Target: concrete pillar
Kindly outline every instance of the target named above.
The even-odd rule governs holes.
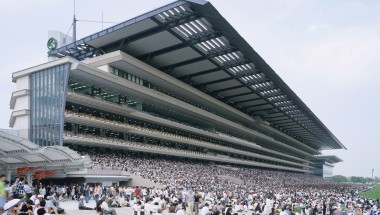
[[[127,133],[123,133],[123,140],[129,140],[129,137],[128,139],[129,135]]]
[[[6,178],[8,178],[5,180],[10,181],[11,181],[12,170],[11,172],[11,170],[7,170]]]
[[[27,173],[26,176],[26,181],[27,181],[29,186],[32,186],[32,174],[31,173]]]
[[[106,133],[104,129],[100,129],[100,135],[101,137],[105,137],[105,135]]]

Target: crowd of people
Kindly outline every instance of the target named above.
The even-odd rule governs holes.
[[[66,110],[66,116],[71,117],[69,116],[74,116],[83,117],[89,119],[95,120],[115,126],[119,126],[124,128],[133,133],[134,132],[139,134],[143,131],[145,136],[157,137],[158,134],[161,138],[165,136],[167,140],[174,141],[182,143],[189,144],[196,146],[200,146],[220,151],[227,151],[231,153],[249,156],[252,156],[269,159],[273,160],[275,158],[262,155],[256,153],[250,152],[249,153],[249,149],[244,150],[238,149],[235,147],[229,147],[218,144],[208,141],[202,140],[189,136],[185,136],[185,134],[176,134],[171,132],[163,131],[159,129],[155,129],[141,126],[125,122],[122,122],[94,116],[89,114],[81,113],[76,113],[70,110]],[[235,142],[239,142],[243,144],[251,144],[250,142],[218,132],[216,134],[221,137],[231,139]]]
[[[79,150],[80,154],[89,156],[93,160],[94,168],[107,167],[123,170],[150,180],[160,186],[152,187],[110,186],[104,186],[97,184],[44,185],[40,183],[29,185],[22,176],[9,182],[5,182],[5,176],[1,176],[0,189],[0,206],[11,199],[21,199],[20,203],[14,206],[11,210],[13,214],[38,214],[51,213],[58,214],[65,211],[59,206],[62,201],[77,201],[78,210],[90,210],[102,214],[110,214],[114,215],[125,207],[129,207],[136,215],[161,214],[175,213],[177,215],[204,215],[219,214],[230,215],[234,214],[273,215],[338,215],[342,214],[365,215],[380,215],[379,201],[366,199],[359,196],[359,191],[368,187],[361,185],[335,183],[315,176],[290,172],[225,165],[160,155],[132,152],[115,151],[108,153],[98,148],[88,148],[84,147]],[[89,202],[96,201],[96,207],[90,207]],[[1,191],[6,189],[6,195]]]
[[[122,195],[136,211],[140,211],[160,213],[167,211],[178,213],[192,213],[204,215],[219,212],[225,214],[230,214],[250,211],[254,214],[305,214],[309,215],[320,214],[330,214],[333,210],[335,214],[379,214],[378,207],[378,201],[369,200],[358,196],[358,191],[365,188],[358,185],[339,184],[310,175],[280,171],[216,165],[211,163],[174,158],[167,156],[149,155],[135,152],[107,154],[103,152],[99,153],[94,150],[88,150],[81,153],[90,156],[96,165],[121,167],[126,171],[150,180],[155,183],[163,185],[164,189],[152,188],[154,189],[144,188],[139,192],[139,188],[129,188],[123,187],[115,189],[117,193]],[[196,193],[199,197],[193,198]],[[142,204],[145,209],[141,210]]]
[[[253,157],[263,159],[283,162],[283,160],[275,158],[275,157],[251,152],[248,150],[236,149],[236,147],[229,147],[207,141],[197,139],[190,137],[185,136],[159,130],[136,125],[128,123],[123,123],[118,121],[105,119],[100,117],[96,117],[88,114],[80,113],[75,113],[71,111],[66,111],[66,114],[68,117],[73,116],[77,116],[99,121],[110,124],[110,125],[124,127],[130,132],[138,134],[142,134],[146,136],[163,138],[169,141],[173,141],[177,142],[181,145],[187,145],[189,144],[196,147],[202,146],[204,148],[212,149],[219,152],[214,154],[209,153],[207,154],[200,150],[189,150],[184,147],[183,148],[179,147],[168,147],[163,144],[159,141],[155,141],[147,142],[143,144],[139,142],[135,141],[130,141],[122,139],[109,137],[102,137],[98,135],[94,135],[87,133],[76,133],[69,131],[65,131],[65,135],[79,137],[83,137],[95,139],[102,141],[110,142],[127,145],[133,145],[137,147],[145,147],[164,150],[169,150],[184,153],[191,153],[194,157],[194,155],[201,156],[211,156],[212,158],[217,157],[224,152],[232,154]],[[242,159],[233,158],[227,155],[224,155],[223,158],[236,160],[238,162],[242,162]],[[292,165],[299,166],[300,164],[290,161],[286,161],[287,163]]]
[[[6,181],[5,175],[0,175],[0,215],[4,212],[7,214],[30,215],[55,214],[59,214],[64,212],[64,209],[60,208],[59,202],[62,200],[63,193],[59,194],[52,187],[48,186],[37,185],[33,186],[27,182],[25,176],[17,177],[10,181]],[[6,208],[5,207],[7,202],[11,204]]]

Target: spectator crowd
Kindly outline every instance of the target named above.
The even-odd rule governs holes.
[[[104,186],[97,184],[44,185],[38,182],[30,186],[22,176],[9,182],[5,182],[5,176],[1,177],[0,188],[0,203],[4,206],[5,202],[11,199],[20,199],[20,203],[7,211],[8,215],[11,210],[13,214],[41,214],[50,213],[57,214],[65,212],[60,206],[60,202],[67,201],[77,201],[79,210],[91,210],[100,214],[114,214],[128,206],[136,215],[163,214],[216,215],[220,214],[287,215],[344,215],[348,214],[359,215],[379,215],[379,200],[372,200],[360,197],[359,192],[367,187],[363,185],[337,183],[310,175],[264,169],[258,169],[236,166],[217,165],[209,162],[204,162],[159,155],[152,155],[135,152],[117,152],[109,153],[92,148],[88,148],[78,152],[84,155],[88,155],[93,161],[93,168],[101,170],[109,168],[126,171],[150,180],[160,186],[153,187],[127,186]],[[90,201],[96,201],[96,207],[89,207]]]

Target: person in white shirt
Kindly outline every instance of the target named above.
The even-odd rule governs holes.
[[[34,215],[37,215],[41,213],[41,210],[45,212],[45,213],[43,213],[44,215],[47,211],[45,208],[46,201],[45,200],[41,200],[39,204],[41,205],[35,207],[34,210]],[[41,209],[40,211],[39,213],[39,209]]]
[[[101,209],[105,215],[106,214],[116,215],[116,212],[114,208],[109,208],[108,201],[109,200],[105,197],[102,198],[103,201],[101,205]]]
[[[235,205],[234,206],[233,211],[236,212],[242,212],[243,211],[242,204],[241,206],[239,202]]]
[[[210,215],[209,206],[208,202],[207,204],[206,202],[205,204],[201,211],[201,215]]]
[[[45,208],[48,213],[52,212],[50,211],[53,210],[54,214],[58,215],[57,208],[54,206],[52,196],[48,196],[46,201]],[[39,201],[42,202],[42,201],[43,200]]]
[[[285,208],[282,208],[282,210],[279,215],[288,215],[288,214],[285,210]]]
[[[125,190],[126,198],[127,196],[127,201],[131,200],[132,191],[131,187],[129,187]]]
[[[153,199],[151,198],[150,197],[144,205],[145,213],[145,214],[150,215],[152,210],[153,210]]]
[[[147,189],[144,187],[141,192],[142,192],[143,197],[146,197],[147,195]]]
[[[24,190],[26,194],[27,199],[29,199],[32,195],[32,190],[30,186],[29,187],[28,182],[25,182],[24,185]]]
[[[140,215],[141,210],[142,212],[141,205],[141,201],[137,201],[133,206],[133,211],[134,209],[135,214]]]
[[[37,195],[32,195],[29,199],[33,201],[33,204],[34,206],[37,199]]]
[[[36,200],[35,198],[34,203],[35,207],[38,207],[40,203],[40,202],[44,197],[44,196],[39,194],[38,196],[37,194]]]
[[[194,214],[194,195],[192,190],[190,190],[185,196],[187,202],[189,214],[192,215]]]
[[[178,208],[176,212],[176,215],[185,215],[184,209],[183,206],[179,205],[178,204]]]
[[[41,189],[40,187],[39,194],[42,195],[44,198],[46,194],[46,189],[47,188],[43,187]]]

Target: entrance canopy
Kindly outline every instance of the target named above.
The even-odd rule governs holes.
[[[50,170],[73,171],[90,167],[92,162],[90,158],[81,156],[75,151],[66,147],[58,146],[41,147],[26,139],[16,136],[0,131],[0,170],[15,170],[20,167],[41,166],[38,170]]]

